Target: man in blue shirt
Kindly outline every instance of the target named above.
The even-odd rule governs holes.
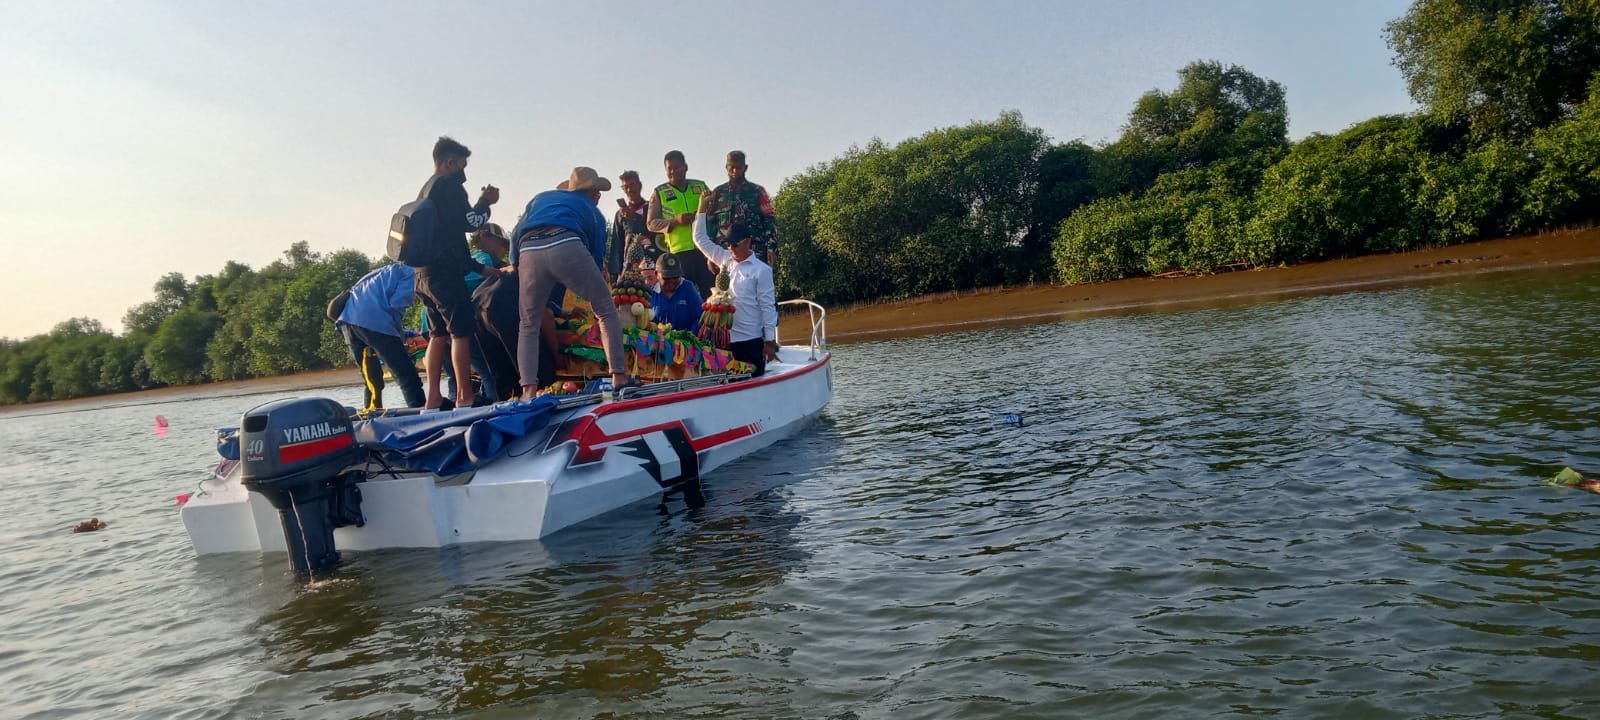
[[[387,365],[402,391],[408,407],[416,408],[424,405],[425,397],[416,367],[405,347],[401,325],[404,312],[416,299],[415,269],[398,261],[376,269],[361,278],[349,291],[349,296],[336,321],[336,326],[350,348],[364,379],[364,402],[367,409],[382,409],[383,365]]]
[[[661,279],[659,289],[652,289],[651,296],[652,315],[655,322],[670,324],[674,329],[686,331],[692,334],[698,333],[703,301],[701,296],[694,284],[685,278],[682,264],[676,257],[669,253],[661,255],[656,264]]]
[[[516,264],[520,291],[520,324],[517,343],[517,360],[524,399],[532,398],[538,391],[540,337],[546,299],[557,284],[564,284],[591,304],[600,328],[613,387],[619,390],[631,384],[626,373],[621,327],[616,306],[601,270],[606,252],[606,220],[597,207],[601,193],[611,188],[610,181],[587,167],[578,167],[554,190],[540,193],[531,200],[514,234]]]

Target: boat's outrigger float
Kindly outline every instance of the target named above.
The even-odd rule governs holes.
[[[248,411],[238,428],[219,431],[220,464],[183,506],[180,514],[197,554],[286,551],[299,575],[324,571],[338,562],[338,550],[444,546],[458,543],[536,539],[629,503],[694,485],[704,473],[794,434],[820,413],[831,397],[833,382],[822,307],[803,300],[780,304],[807,306],[812,324],[810,345],[784,346],[761,378],[735,375],[702,376],[626,389],[623,396],[592,392],[441,413],[362,418],[337,402],[323,398],[277,400]]]

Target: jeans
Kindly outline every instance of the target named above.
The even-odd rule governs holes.
[[[617,309],[603,275],[581,240],[575,237],[571,240],[539,249],[529,249],[519,253],[518,264],[520,322],[517,346],[517,359],[522,385],[538,387],[541,321],[548,296],[557,284],[563,284],[592,304],[601,332],[610,373],[626,374],[621,328]]]

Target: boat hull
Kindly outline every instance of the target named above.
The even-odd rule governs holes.
[[[805,347],[784,347],[765,377],[735,383],[558,410],[543,427],[512,442],[498,458],[472,472],[443,478],[428,472],[372,476],[360,484],[365,525],[335,529],[335,546],[341,550],[444,546],[462,543],[539,539],[606,512],[698,482],[699,476],[797,433],[818,416],[832,395],[831,356]],[[244,490],[237,465],[223,477],[208,480],[180,513],[197,554],[286,551],[279,515],[263,495]]]

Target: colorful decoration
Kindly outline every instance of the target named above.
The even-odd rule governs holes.
[[[629,373],[644,380],[653,381],[726,373],[747,373],[753,370],[748,364],[733,359],[726,350],[720,349],[688,332],[676,329],[665,323],[646,323],[641,326],[632,326],[623,328],[623,341]],[[607,374],[604,354],[597,326],[590,314],[576,311],[557,321],[558,343],[567,360],[563,375],[582,377],[600,377]]]
[[[718,348],[727,349],[731,342],[731,323],[735,311],[731,294],[719,288],[702,304],[703,313],[700,320],[699,338]]]

